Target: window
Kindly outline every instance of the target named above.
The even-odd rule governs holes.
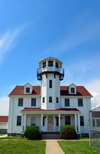
[[[94,128],[95,126],[95,119],[92,119],[92,124]]]
[[[19,98],[18,101],[18,106],[23,106],[23,98]]]
[[[65,106],[70,106],[69,101],[69,99],[65,99]]]
[[[71,88],[71,93],[75,93],[75,88]]]
[[[31,126],[36,126],[36,121],[35,117],[31,117]]]
[[[49,97],[49,101],[51,104],[52,100],[52,97]]]
[[[60,118],[56,117],[56,126],[59,126],[59,119]]]
[[[21,126],[21,116],[17,116],[17,126]]]
[[[43,97],[43,104],[45,101],[45,97]]]
[[[78,99],[78,106],[83,106],[83,99]]]
[[[97,127],[100,127],[100,119],[96,119]]]
[[[53,61],[48,61],[48,66],[52,67],[53,65]]]
[[[65,125],[70,125],[70,116],[65,116]]]
[[[84,126],[84,117],[82,116],[80,116],[80,126]]]
[[[26,93],[30,93],[30,88],[28,87],[26,87]]]
[[[49,80],[49,88],[52,88],[52,80]]]
[[[58,63],[56,61],[56,68],[58,68]]]
[[[43,126],[45,126],[45,120],[46,116],[44,116],[43,119]]]
[[[56,103],[58,103],[58,97],[56,97]]]
[[[46,66],[46,62],[43,63],[43,68],[47,67]]]
[[[32,98],[31,101],[31,106],[36,106],[36,98]]]

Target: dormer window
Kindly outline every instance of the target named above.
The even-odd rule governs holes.
[[[48,66],[51,67],[53,66],[53,61],[48,61]]]
[[[43,68],[47,67],[46,66],[46,62],[43,63]]]
[[[26,87],[26,93],[30,93],[30,87]]]
[[[71,93],[75,93],[75,88],[71,88]]]

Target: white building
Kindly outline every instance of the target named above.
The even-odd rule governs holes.
[[[84,86],[77,86],[73,83],[68,86],[60,86],[60,81],[63,80],[64,76],[64,70],[62,67],[62,62],[56,58],[49,57],[39,61],[39,69],[37,69],[37,79],[41,81],[41,86],[32,86],[32,85],[28,83],[23,86],[16,86],[13,90],[9,95],[10,100],[9,107],[9,114],[8,131],[8,135],[12,135],[21,134],[25,131],[26,127],[33,125],[37,127],[40,131],[41,133],[46,132],[60,132],[61,127],[67,124],[69,124],[75,127],[77,134],[77,136],[80,136],[80,134],[88,135],[89,131],[88,122],[88,112],[91,108],[91,94],[86,90]]]

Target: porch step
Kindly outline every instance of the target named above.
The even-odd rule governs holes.
[[[42,132],[41,135],[41,139],[60,139],[60,133],[58,132]]]

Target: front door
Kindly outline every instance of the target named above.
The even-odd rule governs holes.
[[[48,130],[53,130],[53,116],[48,116]]]

